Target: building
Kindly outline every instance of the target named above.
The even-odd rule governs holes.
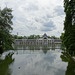
[[[42,38],[38,39],[39,38],[35,39],[25,39],[27,38],[21,39],[15,39],[15,43],[14,41],[15,45],[41,45],[39,44],[43,45],[54,44],[58,44],[56,43],[60,44],[61,42],[61,40],[59,39],[48,38],[47,34],[44,34]]]

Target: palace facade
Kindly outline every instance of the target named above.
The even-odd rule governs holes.
[[[44,34],[43,37],[38,39],[39,38],[35,39],[25,39],[27,38],[21,39],[15,39],[14,43],[16,44],[14,45],[41,45],[39,44],[43,45],[54,44],[61,44],[61,40],[59,39],[48,38],[47,34]]]

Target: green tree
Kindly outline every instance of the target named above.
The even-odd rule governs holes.
[[[11,70],[9,69],[9,65],[13,63],[14,61],[13,57],[12,59],[13,53],[10,53],[6,55],[5,58],[6,59],[1,59],[1,56],[0,59],[0,75],[11,75]]]
[[[13,16],[12,15],[12,9],[5,7],[5,8],[1,10],[0,8],[0,49],[8,49],[12,48],[12,43],[13,41],[12,36],[10,32],[13,28],[12,27],[11,25],[13,25],[12,20]]]
[[[23,39],[23,37],[22,36],[18,36],[18,39]]]
[[[64,23],[64,29],[65,33],[64,34],[63,41],[67,50],[75,50],[75,0],[64,0],[64,11],[66,15]]]
[[[16,35],[14,35],[13,38],[16,39],[19,37]]]
[[[35,39],[37,39],[38,38],[39,40],[40,36],[41,35],[35,35]]]
[[[75,62],[68,53],[64,52],[61,53],[63,54],[59,57],[61,58],[63,62],[67,62],[68,63],[67,68],[66,72],[65,70],[65,75],[75,75]]]
[[[35,37],[35,35],[31,35],[27,38],[30,39],[34,39]]]
[[[35,39],[40,38],[40,35],[31,35],[27,38],[30,39]]]
[[[62,33],[60,37],[60,39],[62,39],[63,41],[64,33]]]
[[[59,39],[57,37],[53,36],[51,36],[51,38],[55,39]]]

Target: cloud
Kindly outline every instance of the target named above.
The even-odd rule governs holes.
[[[30,25],[32,26],[28,25],[26,27],[30,30],[36,30],[38,28],[36,26]]]
[[[49,21],[49,22],[44,23],[40,30],[43,31],[51,31],[55,29],[55,25],[54,25],[53,21]]]
[[[14,17],[12,21],[13,21],[13,29],[12,33],[15,34],[16,34],[18,31],[19,35],[24,35],[28,36],[33,34],[37,34],[39,35],[44,33],[44,32],[50,35],[51,36],[52,34],[56,36],[60,36],[61,35],[57,34],[56,35],[57,31],[62,32],[63,30],[63,21],[64,17],[62,16],[64,16],[63,7],[62,8],[63,4],[63,0],[59,1],[61,0],[21,0],[23,1],[19,0],[14,1],[16,0],[0,0],[1,3],[0,4],[2,10],[7,4],[7,7],[9,7],[13,9],[13,12],[12,13]],[[61,26],[60,24],[61,21]],[[60,26],[60,30],[59,28]]]
[[[54,9],[56,14],[57,14],[58,16],[65,15],[64,10],[62,6],[56,6],[58,7],[54,7],[56,8]]]
[[[25,6],[21,7],[23,8],[23,10],[31,11],[35,11],[39,10],[38,6],[33,4],[28,4],[28,6],[27,4],[25,8]]]
[[[46,18],[52,18],[53,16],[48,13],[46,16],[48,17]]]

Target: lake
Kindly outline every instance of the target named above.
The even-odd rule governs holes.
[[[16,49],[12,50],[9,50],[2,53],[2,55],[0,55],[0,75],[75,75],[75,63],[69,55],[70,54],[68,54],[63,50],[61,48],[61,44],[52,44],[50,45],[34,45],[36,46],[31,45],[27,46],[28,45],[17,45],[13,47]]]

